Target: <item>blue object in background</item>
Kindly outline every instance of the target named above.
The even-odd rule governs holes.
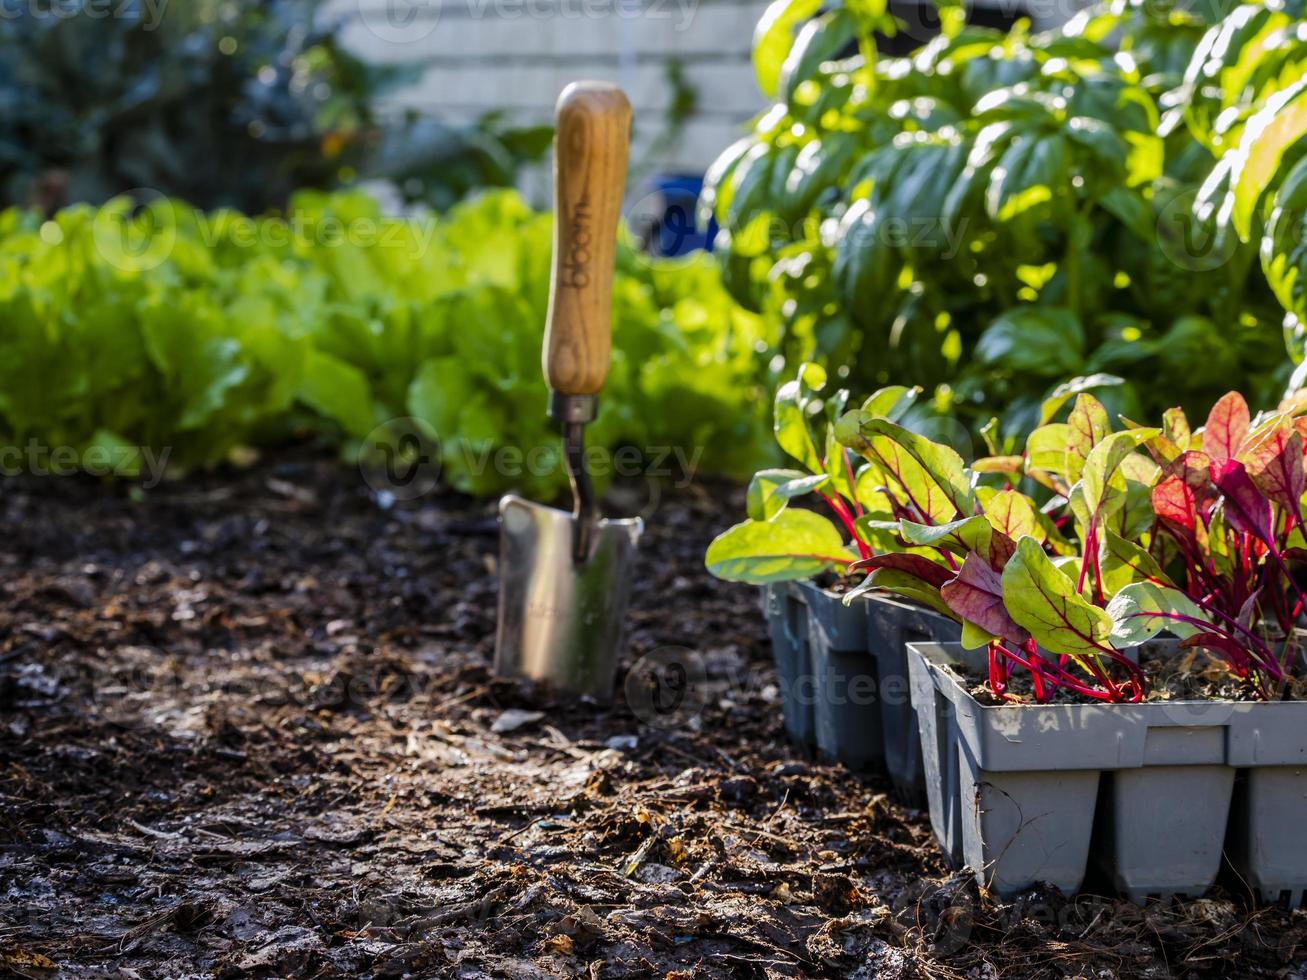
[[[715,219],[711,221],[706,233],[697,227],[695,215],[698,198],[703,186],[702,176],[659,175],[653,179],[654,190],[662,199],[660,213],[656,214],[649,232],[649,249],[653,254],[663,257],[681,256],[697,250],[710,251],[718,229]]]

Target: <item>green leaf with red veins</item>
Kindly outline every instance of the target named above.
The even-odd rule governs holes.
[[[1074,406],[1068,417],[1067,423],[1071,430],[1066,445],[1066,468],[1068,478],[1074,481],[1080,478],[1086,460],[1093,448],[1111,434],[1111,426],[1107,411],[1098,400],[1088,393],[1082,393],[1077,398]]]
[[[984,515],[994,529],[1005,534],[1014,541],[1025,535],[1033,536],[1042,543],[1047,536],[1038,518],[1038,513],[1034,503],[1029,497],[1013,489],[1006,489],[993,495],[983,505]]]
[[[1097,660],[1108,641],[1113,621],[1102,609],[1092,605],[1077,593],[1075,583],[1054,565],[1035,539],[1027,537],[1019,540],[1015,553],[1002,573],[1002,586],[1005,606],[1014,621],[1026,629],[1037,642],[1049,652],[1066,655],[1083,660]]]
[[[1166,476],[1151,489],[1151,502],[1156,516],[1190,549],[1204,554],[1207,550],[1209,538],[1207,528],[1200,512],[1194,489],[1180,476]]]
[[[1203,450],[1210,458],[1212,464],[1218,465],[1237,456],[1249,431],[1250,423],[1250,413],[1246,402],[1240,393],[1232,391],[1223,396],[1212,408],[1202,433]]]
[[[856,410],[847,413],[837,422],[836,435],[841,444],[854,450],[876,464],[894,488],[894,494],[915,510],[924,522],[942,524],[974,511],[975,502],[961,457],[949,447],[938,444],[882,418]]]
[[[1067,459],[1067,446],[1074,435],[1070,425],[1066,423],[1052,423],[1035,428],[1027,438],[1026,453],[1029,468],[1042,471],[1063,477],[1068,476]]]
[[[941,597],[948,606],[964,620],[975,624],[991,634],[1022,645],[1030,638],[1029,632],[1016,623],[1003,604],[1003,577],[991,567],[986,559],[969,551],[956,578],[940,587]]]
[[[1162,431],[1163,436],[1182,451],[1191,449],[1192,433],[1191,428],[1183,408],[1179,407],[1174,407],[1164,411]]]
[[[1012,538],[995,528],[985,516],[979,515],[941,525],[926,525],[905,521],[900,522],[900,536],[912,545],[942,549],[961,556],[973,551],[987,557],[993,567],[1000,568],[1006,563],[1015,549],[1015,543]]]
[[[987,551],[990,537],[993,531],[992,525],[982,516],[978,515],[939,525],[930,525],[904,520],[899,523],[899,534],[907,543],[928,547],[943,548],[961,556],[970,550]]]
[[[1135,453],[1126,456],[1121,465],[1122,472],[1127,481],[1140,483],[1147,487],[1151,487],[1161,475],[1161,467],[1149,457],[1141,453]]]
[[[769,520],[786,508],[791,499],[819,490],[826,484],[828,478],[822,474],[810,475],[798,470],[788,469],[768,469],[757,472],[749,485],[747,496],[747,512],[749,517],[757,522]]]
[[[1307,487],[1307,474],[1304,470],[1303,441],[1290,419],[1282,417],[1275,423],[1261,429],[1247,440],[1238,458],[1244,464],[1248,475],[1261,493],[1296,519],[1299,511],[1299,504]]]
[[[1182,639],[1200,632],[1201,628],[1185,620],[1194,619],[1207,623],[1209,618],[1191,599],[1178,589],[1149,582],[1139,582],[1124,587],[1107,603],[1106,612],[1111,621],[1111,643],[1117,649],[1136,646],[1156,636],[1160,631],[1165,630]]]
[[[1102,574],[1103,588],[1106,595],[1112,596],[1128,585],[1143,581],[1152,581],[1158,584],[1172,586],[1172,582],[1150,553],[1137,544],[1110,531],[1104,529],[1100,557],[1100,567]]]
[[[916,401],[922,390],[920,387],[910,387],[900,385],[881,388],[867,398],[861,407],[863,411],[871,415],[886,418],[892,421],[898,421]]]
[[[854,483],[855,499],[867,509],[873,511],[888,511],[891,505],[891,500],[902,502],[892,492],[885,475],[877,465],[868,461],[860,464],[857,469]]]
[[[1110,435],[1095,446],[1086,459],[1081,483],[1087,512],[1091,520],[1098,519],[1124,506],[1128,479],[1121,465],[1142,443],[1158,434],[1159,430],[1154,428],[1142,428],[1123,431]]]
[[[710,544],[704,560],[708,570],[717,577],[727,580],[759,584],[806,579],[824,571],[843,572],[857,556],[846,547],[842,534],[831,521],[820,515],[806,510],[786,509],[768,521],[746,521],[725,531]]]

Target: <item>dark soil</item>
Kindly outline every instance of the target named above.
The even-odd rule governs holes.
[[[639,658],[678,656],[705,672],[679,711],[659,716],[644,697],[606,707],[545,699],[528,685],[491,676],[498,540],[493,506],[439,493],[383,509],[355,473],[307,457],[141,493],[79,481],[9,480],[0,499],[0,637],[0,974],[162,978],[211,976],[650,977],[1288,977],[1307,952],[1307,915],[1250,908],[1239,894],[1142,909],[1089,895],[1072,902],[1041,894],[998,905],[941,863],[925,815],[889,801],[884,783],[806,760],[782,738],[781,713],[755,590],[713,582],[700,565],[704,543],[743,510],[738,492],[693,490],[667,496],[649,515],[623,676]]]

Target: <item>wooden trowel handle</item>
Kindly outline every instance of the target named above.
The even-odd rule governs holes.
[[[568,397],[598,395],[605,382],[610,363],[612,290],[618,221],[625,189],[632,113],[628,100],[619,88],[603,82],[576,82],[565,87],[556,105],[555,168],[555,217],[550,298],[543,353],[543,371],[551,390]]]

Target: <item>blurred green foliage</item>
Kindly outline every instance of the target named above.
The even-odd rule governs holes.
[[[480,187],[511,186],[522,163],[540,158],[548,147],[549,129],[516,127],[497,115],[470,126],[452,126],[411,113],[382,120],[376,102],[389,87],[414,80],[415,69],[365,64],[342,46],[344,19],[323,13],[315,0],[54,0],[49,3],[9,4],[0,20],[0,203],[38,206],[48,213],[73,202],[101,203],[119,194],[143,190],[178,197],[202,208],[234,207],[252,214],[283,205],[300,188],[333,188],[363,177],[393,179],[406,199],[444,209]]]
[[[499,190],[460,205],[442,219],[390,219],[363,193],[300,193],[284,215],[251,218],[234,211],[201,212],[164,198],[140,209],[120,198],[99,209],[75,205],[46,222],[34,211],[10,209],[0,222],[0,442],[21,447],[33,438],[48,446],[167,448],[173,470],[216,464],[245,446],[275,446],[297,434],[316,433],[352,452],[388,421],[413,415],[439,440],[446,479],[459,489],[482,495],[513,488],[547,498],[567,483],[561,465],[504,473],[488,456],[501,447],[555,452],[559,439],[545,418],[547,395],[539,364],[551,258],[551,217],[532,211],[515,193]],[[653,457],[672,449],[697,470],[743,477],[769,455],[768,405],[757,354],[774,342],[765,319],[739,309],[725,293],[711,259],[651,260],[622,245],[614,294],[614,359],[599,418],[587,434],[595,447],[633,446]]]
[[[762,19],[754,52],[759,87],[774,103],[711,169],[699,216],[720,222],[719,253],[727,286],[744,306],[781,317],[788,363],[817,359],[857,391],[895,384],[925,386],[934,412],[958,416],[976,432],[994,415],[1003,422],[986,430],[991,451],[1008,451],[1038,422],[1041,403],[1063,380],[1087,377],[1111,412],[1149,418],[1178,403],[1200,414],[1224,391],[1241,386],[1259,406],[1273,404],[1290,380],[1291,357],[1301,358],[1304,179],[1288,181],[1274,199],[1307,125],[1301,5],[1241,4],[1210,15],[1124,0],[1083,12],[1057,31],[1033,35],[1021,24],[1008,34],[964,25],[958,5],[941,7],[943,33],[903,59],[879,56],[871,38],[897,29],[882,0],[846,0],[821,14],[812,0],[777,0]],[[1263,222],[1268,222],[1268,244],[1257,254]]]

